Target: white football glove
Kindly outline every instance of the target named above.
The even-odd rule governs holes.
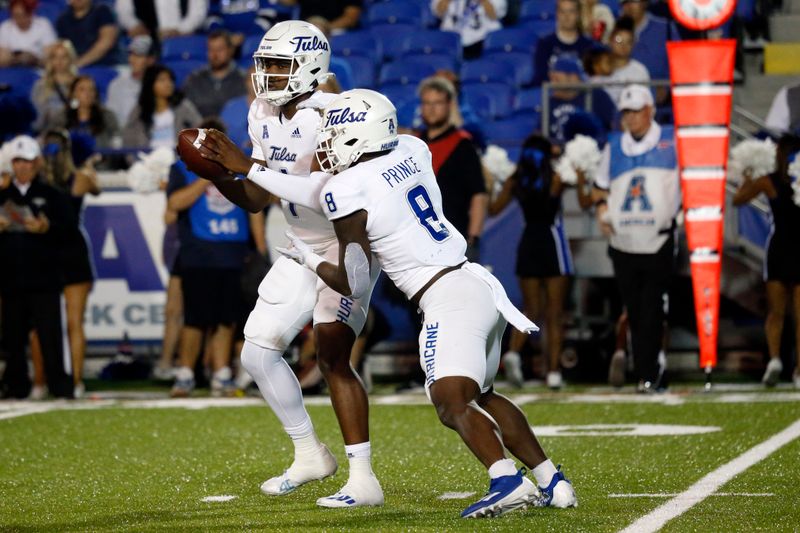
[[[316,91],[307,99],[301,102],[297,105],[297,109],[316,109],[321,111],[329,104],[335,100],[338,96],[337,94],[323,92],[321,91]]]
[[[276,247],[276,250],[288,258],[291,259],[315,272],[318,265],[325,260],[321,257],[313,252],[312,248],[298,237],[290,230],[287,230],[286,235],[291,244],[291,248]]]

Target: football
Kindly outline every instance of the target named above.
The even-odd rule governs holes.
[[[181,130],[178,136],[177,150],[180,158],[183,160],[189,170],[202,177],[209,179],[221,177],[229,172],[217,162],[204,158],[199,152],[206,135],[206,129],[189,128]]]

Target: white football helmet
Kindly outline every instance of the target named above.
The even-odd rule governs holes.
[[[291,20],[278,23],[266,32],[253,56],[256,71],[251,75],[256,97],[264,99],[275,106],[282,106],[297,96],[311,91],[329,75],[328,71],[330,60],[330,46],[324,34],[316,27],[304,21]],[[291,66],[288,74],[271,74],[267,72],[269,60],[291,60]],[[288,78],[286,85],[283,89],[269,89],[269,81],[271,79]]]
[[[398,145],[396,109],[389,99],[377,92],[365,89],[355,89],[342,93],[333,101],[325,107],[318,137],[316,156],[322,170],[329,173],[336,173],[347,169],[365,153],[380,152],[394,149]]]

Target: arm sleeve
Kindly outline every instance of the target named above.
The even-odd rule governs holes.
[[[254,101],[248,113],[248,132],[252,147],[251,158],[262,161],[266,160],[263,153],[261,145],[261,140],[262,132],[258,130],[258,125],[255,116],[254,107],[257,101]]]
[[[332,221],[344,217],[362,209],[366,211],[366,203],[359,190],[351,186],[342,180],[334,178],[329,180],[322,190],[319,197],[319,202],[326,217]]]
[[[313,172],[308,176],[297,176],[285,174],[254,163],[247,175],[248,179],[257,185],[284,200],[316,210],[321,211],[319,200],[321,190],[331,176],[323,172]]]
[[[113,13],[110,8],[106,5],[98,5],[98,15],[97,19],[99,28],[110,25],[117,26],[117,22],[115,17]]]
[[[129,30],[136,26],[139,22],[135,15],[133,0],[115,0],[115,8],[120,24],[125,30]]]
[[[608,190],[610,185],[610,148],[607,143],[603,150],[601,156],[601,161],[594,179],[594,186],[603,190]]]

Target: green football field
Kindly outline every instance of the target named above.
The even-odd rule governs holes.
[[[258,399],[226,400],[91,400],[68,403],[0,402],[0,531],[508,531],[654,531],[663,526],[663,531],[800,531],[800,392],[788,389],[771,392],[730,390],[707,394],[688,388],[682,392],[656,396],[611,393],[611,389],[553,394],[534,389],[528,394],[514,396],[542,436],[541,441],[553,461],[561,464],[578,492],[579,508],[564,510],[532,508],[489,520],[460,520],[460,510],[481,497],[488,487],[487,473],[467,451],[456,434],[441,426],[423,395],[371,395],[371,425],[374,467],[387,497],[385,507],[338,510],[316,508],[315,499],[335,492],[346,481],[346,460],[332,409],[325,398],[311,398],[309,410],[319,434],[339,459],[340,471],[330,479],[304,486],[284,497],[266,497],[259,492],[261,482],[287,468],[292,448],[276,419]],[[211,496],[229,496],[225,501],[203,501]]]

